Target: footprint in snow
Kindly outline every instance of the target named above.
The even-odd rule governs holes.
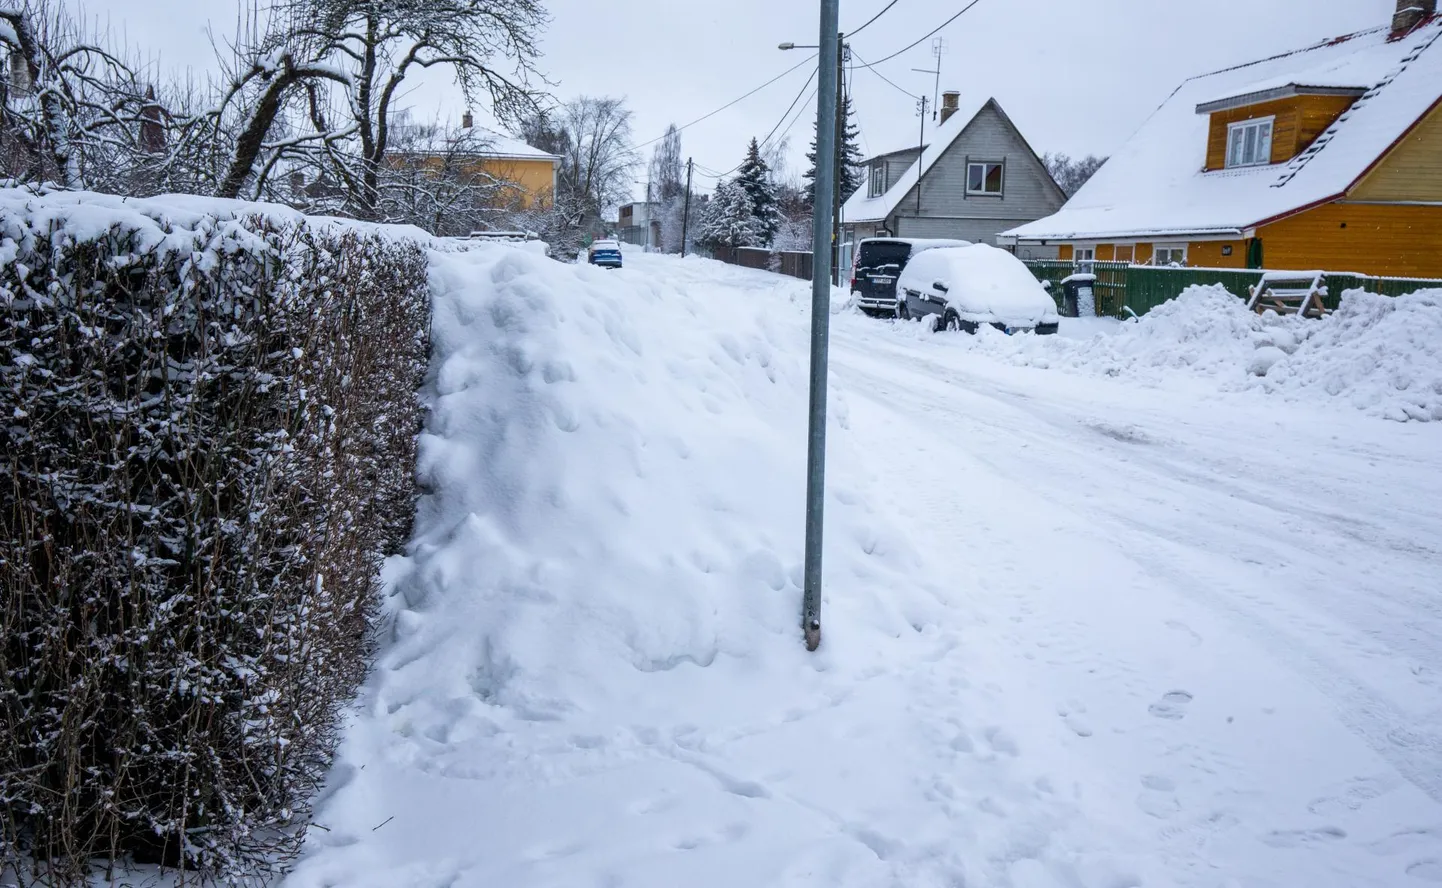
[[[1416,862],[1409,866],[1405,872],[1408,876],[1421,881],[1442,884],[1442,861],[1430,859]]]
[[[1190,645],[1194,647],[1200,646],[1203,642],[1203,637],[1185,623],[1175,620],[1166,621],[1166,627],[1174,632],[1178,633],[1185,637]]]
[[[1274,831],[1263,837],[1262,842],[1275,848],[1293,848],[1323,844],[1342,840],[1347,837],[1346,831],[1337,827],[1330,826],[1313,829]]]
[[[1180,720],[1185,717],[1188,705],[1195,699],[1192,694],[1186,691],[1179,690],[1167,693],[1158,702],[1151,704],[1148,711],[1155,717],[1168,720]]]
[[[1086,706],[1078,701],[1058,707],[1058,713],[1062,718],[1065,725],[1080,738],[1090,738],[1094,732],[1087,721],[1083,716],[1087,711]]]
[[[1141,780],[1143,791],[1137,799],[1139,809],[1152,816],[1161,819],[1169,818],[1180,812],[1181,806],[1175,794],[1176,784],[1172,779],[1159,775],[1144,775]]]

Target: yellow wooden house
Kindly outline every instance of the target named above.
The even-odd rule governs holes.
[[[1312,269],[1396,277],[1442,278],[1442,20],[1435,0],[1400,0],[1392,24],[1187,81],[1058,213],[1004,233],[1003,245],[1058,245],[1061,259],[1222,268]]]
[[[394,167],[417,170],[418,174],[461,176],[484,180],[493,186],[490,199],[497,209],[545,210],[553,204],[561,158],[514,138],[475,125],[471,113],[465,113],[460,129],[414,128],[425,132],[424,137],[409,139],[410,144],[391,153],[390,161]]]

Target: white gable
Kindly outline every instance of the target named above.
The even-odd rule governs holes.
[[[1007,232],[1005,236],[1029,240],[1122,239],[1155,235],[1236,235],[1256,225],[1341,196],[1442,98],[1442,20],[1433,19],[1402,39],[1391,42],[1389,29],[1381,28],[1333,40],[1311,48],[1187,81],[1058,213]],[[1362,86],[1369,91],[1306,151],[1286,164],[1204,172],[1210,124],[1209,116],[1196,113],[1200,104],[1287,85],[1310,86]]]
[[[876,197],[869,197],[865,185],[845,203],[842,218],[847,222],[877,222],[885,220],[897,207],[917,181],[918,173],[914,162],[889,190]],[[926,137],[927,144],[919,161],[922,165],[921,176],[930,170],[961,134],[992,100],[988,99],[956,113]],[[907,149],[903,147],[889,153],[894,154]]]

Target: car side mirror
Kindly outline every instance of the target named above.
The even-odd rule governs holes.
[[[944,293],[948,293],[950,288],[940,281],[933,282],[934,289],[939,292]]]
[[[1050,291],[1053,286],[1051,280],[1045,280],[1040,283],[1044,290]]]

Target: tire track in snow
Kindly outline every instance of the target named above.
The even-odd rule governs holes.
[[[1029,464],[1019,470],[992,455],[1014,453],[1018,440],[1046,451],[1047,469],[1058,469],[1071,485],[1078,480],[1076,452],[1071,440],[1081,424],[1075,414],[1040,406],[1025,393],[1006,390],[982,378],[904,353],[877,358],[873,342],[867,342],[868,356],[841,353],[838,372],[849,380],[852,397],[867,397],[883,408],[924,418],[924,425],[955,430],[960,441],[979,434],[993,438],[992,448],[965,447],[968,456],[1017,484],[1031,488],[1047,487],[1047,494],[1073,511],[1093,515],[1100,512],[1119,530],[1146,536],[1147,540],[1127,548],[1125,555],[1142,569],[1218,614],[1269,649],[1284,652],[1302,675],[1334,703],[1340,721],[1407,779],[1432,798],[1442,803],[1442,735],[1393,705],[1319,649],[1246,604],[1245,596],[1217,591],[1232,585],[1218,578],[1217,554],[1255,543],[1250,534],[1239,535],[1227,524],[1216,528],[1222,539],[1186,539],[1172,527],[1142,521],[1098,495],[1081,504],[1065,485],[1045,483],[1058,475]],[[1173,501],[1191,502],[1208,497],[1238,498],[1253,507],[1308,524],[1323,520],[1334,533],[1363,545],[1377,545],[1377,537],[1357,534],[1357,524],[1385,536],[1382,529],[1321,506],[1297,506],[1279,495],[1262,495],[1203,466],[1189,466],[1167,456],[1144,453],[1143,447],[1097,435],[1086,451],[1094,474],[1112,477],[1141,470],[1150,475],[1142,485],[1149,493],[1177,491]],[[989,402],[998,408],[989,415],[971,412],[946,397],[928,397],[913,390],[918,377],[930,380],[934,387]],[[1436,570],[1436,552],[1392,538],[1389,548]],[[1315,540],[1302,538],[1313,557],[1335,561],[1337,546],[1319,534]],[[1195,575],[1172,565],[1186,559],[1205,562],[1197,566],[1216,579],[1199,581]],[[1157,554],[1160,546],[1177,556],[1169,559]],[[899,369],[885,362],[894,360],[906,365]]]

